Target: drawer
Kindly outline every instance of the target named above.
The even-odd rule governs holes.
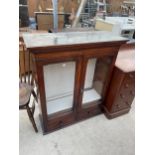
[[[85,109],[84,109],[79,112],[78,117],[79,120],[89,118],[96,115],[101,113],[102,112],[100,107],[96,107],[92,108],[93,107]]]
[[[63,127],[68,125],[69,124],[73,123],[75,121],[75,117],[74,114],[69,114],[69,115],[53,118],[48,120],[48,130],[55,130]]]
[[[120,98],[125,101],[125,100],[129,100],[130,98],[134,98],[135,94],[135,88],[134,84],[129,84],[128,87],[126,87],[123,85],[122,85],[120,90],[119,93]]]
[[[127,84],[131,85],[135,84],[135,73],[128,73],[127,75],[126,73],[123,83],[125,87],[126,85],[126,89],[128,87]]]
[[[119,92],[118,92],[112,107],[112,112],[115,112],[126,108],[130,108],[131,105],[135,96],[135,74],[133,73],[130,73],[126,74],[120,88]]]
[[[123,97],[121,98],[126,98],[124,97],[128,96],[131,97],[129,96],[134,96],[135,92],[134,94],[135,88],[135,83],[134,76],[132,77],[131,78],[129,74],[128,74],[126,75],[125,76],[125,77],[122,83],[119,91],[121,96]]]
[[[119,92],[120,92],[119,95],[123,101],[132,102],[133,99],[135,95],[135,83],[134,74],[127,74],[124,79],[123,81]],[[129,76],[132,75],[134,76]]]
[[[119,92],[117,96],[116,95],[116,99],[118,95],[123,101],[129,100],[128,101],[132,100],[133,97],[134,99],[135,93],[135,88],[132,84],[132,86],[127,87],[129,88],[124,88],[124,87],[123,85]]]
[[[115,98],[115,101],[112,107],[112,111],[110,112],[115,112],[128,108],[130,108],[130,103],[128,101],[124,101],[119,95],[116,100]]]
[[[126,108],[130,108],[134,98],[134,95],[132,94],[129,93],[131,92],[124,92],[122,93],[120,92],[117,97],[116,97],[112,107],[112,112],[115,112]]]

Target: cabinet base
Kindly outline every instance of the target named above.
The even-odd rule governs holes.
[[[109,119],[112,119],[127,113],[130,111],[130,108],[123,109],[119,111],[115,112],[113,112],[113,113],[108,111],[108,110],[104,105],[103,107],[104,112],[105,116]]]
[[[100,110],[99,109],[96,113],[88,117],[86,117],[80,118],[80,117],[71,122],[70,122],[67,124],[63,124],[63,125],[56,128],[53,128],[52,124],[51,126],[48,126],[48,131],[45,130],[43,124],[42,118],[40,114],[39,113],[39,117],[41,124],[41,126],[43,134],[44,135],[51,133],[58,130],[66,127],[74,124],[85,120],[98,115],[104,113]]]

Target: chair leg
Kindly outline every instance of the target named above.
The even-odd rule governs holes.
[[[38,104],[38,97],[37,99],[38,96],[36,94],[34,90],[32,90],[32,94]]]
[[[29,118],[35,130],[35,132],[39,132],[38,131],[34,118],[32,113],[28,105],[27,107],[26,107]]]
[[[35,107],[35,100],[33,100],[32,107],[30,108],[32,113],[32,115],[34,115]]]

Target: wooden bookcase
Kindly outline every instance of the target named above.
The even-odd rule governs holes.
[[[36,78],[37,86],[39,90],[39,96],[40,118],[42,125],[44,134],[53,131],[74,123],[99,114],[102,113],[101,105],[104,104],[105,96],[108,88],[112,73],[118,51],[121,45],[127,41],[125,38],[114,36],[109,33],[101,32],[70,32],[68,33],[47,34],[42,35],[34,34],[25,34],[24,39],[26,46],[32,55],[34,64],[33,71]]]

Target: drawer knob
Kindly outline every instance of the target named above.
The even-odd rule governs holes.
[[[131,108],[131,104],[127,101],[124,103],[129,107],[127,108]]]
[[[134,91],[130,90],[130,95],[134,96]]]
[[[132,78],[134,77],[133,74],[129,74],[129,77]]]
[[[125,105],[129,105],[128,101],[124,102],[127,104]]]
[[[126,96],[121,93],[120,96],[123,100],[125,97]]]
[[[129,84],[125,84],[125,88],[128,88],[129,86]]]

